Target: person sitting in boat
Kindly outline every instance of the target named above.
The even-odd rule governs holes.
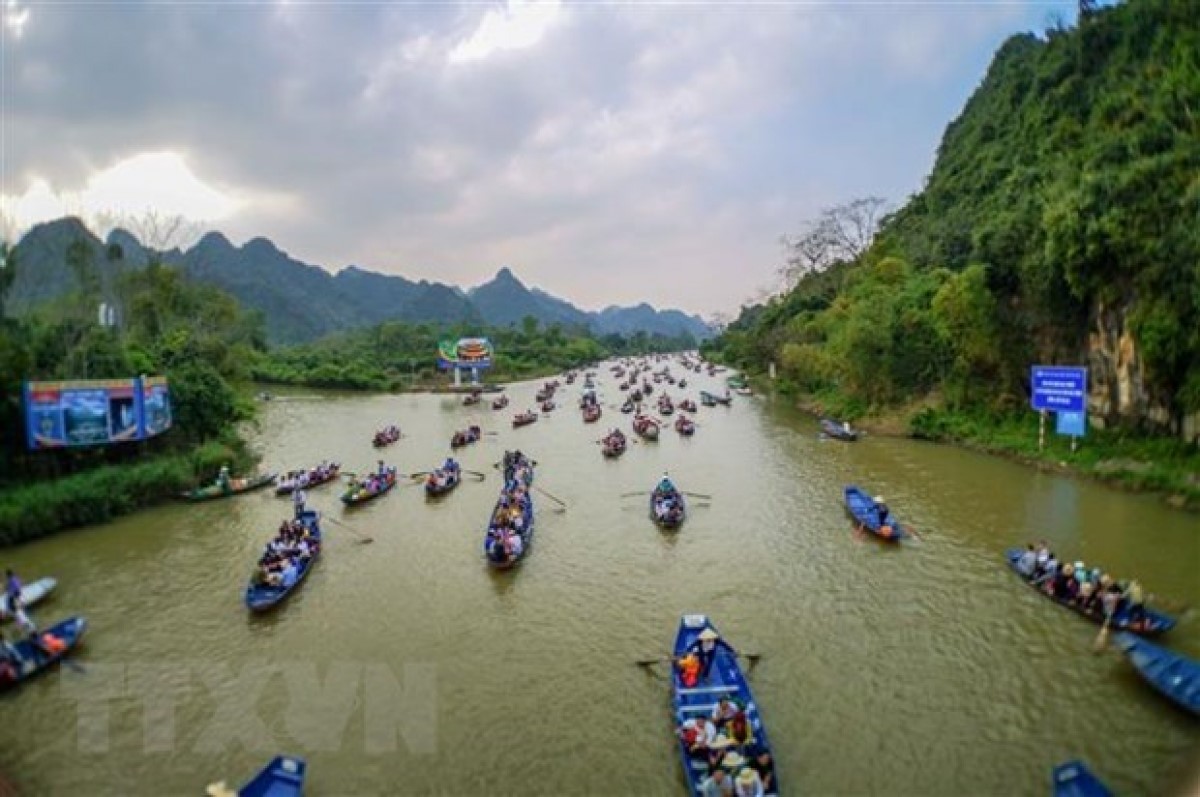
[[[718,728],[722,728],[727,723],[735,717],[741,710],[739,706],[732,700],[728,697],[721,697],[714,706],[712,711],[711,718]]]
[[[688,651],[696,654],[700,660],[701,668],[700,678],[703,682],[708,680],[716,656],[718,645],[734,653],[732,648],[719,637],[715,630],[710,627],[706,627],[689,647]]]
[[[226,464],[221,467],[215,484],[224,492],[228,493],[231,490],[230,467]]]
[[[1064,566],[1054,582],[1054,597],[1063,601],[1073,601],[1077,594],[1079,585],[1075,578],[1075,568],[1073,564],[1069,563]]]
[[[713,751],[711,747],[717,738],[717,729],[711,721],[704,717],[697,717],[685,721],[677,731],[690,757],[703,761],[710,766],[714,763]]]
[[[747,766],[742,768],[736,777],[735,784],[735,797],[764,797],[765,793],[764,785],[758,773],[754,768]]]
[[[675,487],[665,472],[657,487],[656,492],[661,495],[667,495],[675,492]]]
[[[693,653],[687,653],[678,659],[676,663],[680,674],[680,680],[684,687],[690,688],[696,686],[699,680],[701,665],[699,657]]]
[[[881,528],[888,524],[889,509],[886,504],[882,496],[877,496],[873,499],[875,506],[875,510],[878,524]]]
[[[1096,589],[1097,583],[1090,578],[1081,582],[1078,597],[1078,605],[1084,611],[1090,614],[1096,613],[1100,607],[1099,602],[1099,596]]]
[[[774,781],[774,766],[770,752],[758,744],[750,751],[748,766],[758,774],[763,786],[764,791],[769,793],[773,791]]]
[[[704,797],[733,797],[734,793],[733,781],[725,771],[718,768],[699,784],[699,793]]]
[[[1033,544],[1029,544],[1016,563],[1016,568],[1019,573],[1026,578],[1032,578],[1035,572],[1037,564],[1037,553]]]
[[[1138,581],[1132,579],[1124,592],[1122,600],[1122,607],[1127,615],[1131,626],[1138,627],[1146,620],[1143,589]]]
[[[1038,586],[1048,590],[1054,582],[1054,580],[1057,576],[1059,567],[1059,563],[1053,552],[1049,552],[1048,557],[1038,576],[1034,579],[1034,583]]]

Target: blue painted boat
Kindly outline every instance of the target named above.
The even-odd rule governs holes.
[[[1052,784],[1052,791],[1053,797],[1112,797],[1112,793],[1087,767],[1082,761],[1072,760],[1055,767],[1053,771]]]
[[[61,640],[62,646],[57,652],[40,649],[27,637],[12,643],[20,658],[20,663],[12,663],[10,667],[0,667],[0,691],[14,688],[52,667],[68,655],[75,648],[86,628],[86,618],[76,616],[62,621],[38,632],[43,639],[45,634],[51,634]]]
[[[238,791],[238,797],[302,797],[307,768],[305,759],[286,756],[278,756]]]
[[[483,544],[484,555],[489,565],[497,569],[508,569],[513,567],[529,554],[533,538],[535,522],[533,510],[532,489],[535,463],[519,453],[506,452],[504,458],[504,482],[501,488],[501,494],[489,521]],[[521,540],[521,550],[517,555],[507,558],[497,558],[492,554],[501,553],[489,548],[489,539],[486,533],[491,531],[491,518],[495,518],[503,509],[502,504],[506,497],[509,485],[517,481],[524,485],[527,498],[524,504],[522,515],[522,528],[517,534]]]
[[[858,439],[858,432],[848,428],[842,423],[826,418],[820,420],[820,425],[824,434],[835,439],[848,442],[852,442]]]
[[[1115,635],[1115,644],[1125,652],[1130,661],[1146,681],[1175,703],[1196,716],[1200,716],[1200,663],[1126,632]]]
[[[385,494],[395,486],[397,481],[395,467],[388,468],[386,480],[374,490],[368,490],[360,483],[347,490],[341,497],[342,502],[348,506],[352,506],[364,503]]]
[[[302,584],[320,556],[320,546],[316,553],[305,562],[301,563],[295,582],[290,586],[271,586],[252,583],[248,585],[245,596],[246,607],[253,611],[260,612],[273,608],[285,599]],[[321,532],[319,524],[319,516],[317,512],[309,510],[304,512],[299,519],[319,543],[321,539]]]
[[[689,687],[682,682],[679,667],[672,666],[672,696],[676,728],[680,727],[688,720],[703,716],[709,718],[719,698],[729,698],[744,708],[752,736],[754,750],[772,752],[760,713],[749,686],[740,667],[737,654],[722,640],[717,642],[715,657],[708,679]],[[704,630],[710,628],[716,633],[715,627],[704,614],[688,614],[681,618],[673,649],[675,660],[686,654]],[[683,740],[677,736],[683,769],[690,795],[702,797],[701,786],[708,775],[708,762],[692,759]],[[778,772],[773,770],[771,787],[767,794],[778,794]],[[742,749],[741,754],[749,759],[750,751]]]
[[[652,522],[664,530],[676,530],[681,526],[686,517],[686,502],[684,496],[672,483],[667,491],[661,491],[658,485],[651,493],[649,501],[649,512]],[[660,505],[668,500],[674,501],[674,505],[669,511],[662,513],[657,511]]]
[[[1129,631],[1148,636],[1154,636],[1168,631],[1176,625],[1177,619],[1145,606],[1145,620],[1142,624],[1135,626],[1126,609],[1119,610],[1112,619],[1111,626],[1119,631]],[[1089,612],[1075,604],[1055,597],[1039,587],[1023,575],[1017,568],[1017,564],[1023,552],[1020,548],[1006,550],[1006,559],[1013,572],[1041,595],[1099,624],[1104,624],[1104,613],[1099,609]]]
[[[911,536],[889,511],[885,524],[881,523],[876,508],[876,501],[855,485],[847,485],[844,489],[844,499],[847,510],[861,527],[885,541],[896,542]]]

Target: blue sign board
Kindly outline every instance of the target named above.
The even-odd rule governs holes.
[[[1056,415],[1056,432],[1060,435],[1068,435],[1074,437],[1084,437],[1086,429],[1086,414],[1081,412],[1058,412]]]
[[[43,382],[27,381],[24,387],[27,440],[31,450],[77,446],[103,445],[145,439],[165,432],[172,424],[168,383],[165,377],[140,377],[122,379]]]
[[[1087,369],[1082,367],[1032,366],[1032,378],[1031,403],[1034,410],[1045,410],[1063,413],[1086,413],[1087,389]]]

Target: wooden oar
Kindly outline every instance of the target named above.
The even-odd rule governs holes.
[[[690,497],[712,500],[712,496],[710,495],[700,494],[684,491],[684,494]]]
[[[1106,649],[1109,637],[1111,620],[1112,614],[1107,614],[1100,631],[1093,644],[1093,652],[1097,654],[1101,653]]]
[[[675,657],[665,656],[659,656],[659,657],[635,660],[634,664],[638,666],[648,666],[660,663],[675,663]],[[744,658],[751,663],[755,663],[764,656],[760,653],[744,653],[739,651],[735,651],[736,655]]]
[[[569,506],[565,502],[536,485],[533,485],[533,488],[542,494],[561,505],[564,510]]]
[[[362,535],[352,527],[339,521],[335,518],[331,516],[323,516],[324,518],[348,531],[354,536],[360,544],[368,544],[374,541],[372,537]]]
[[[1146,605],[1154,604],[1167,613],[1181,617],[1191,611],[1191,606],[1187,604],[1170,601],[1151,593],[1147,596]]]
[[[67,656],[65,656],[60,660],[64,667],[65,666],[75,672],[81,674],[86,674],[86,669],[81,665],[75,662]]]
[[[486,480],[486,475],[480,472],[471,470],[465,470],[461,471],[466,474],[472,475],[477,477],[481,482]]]
[[[414,479],[429,475],[430,471],[423,471],[421,472],[415,472],[408,475],[408,478]]]
[[[640,496],[647,496],[651,494],[647,491],[641,491],[637,492],[624,493],[619,496],[622,498]]]

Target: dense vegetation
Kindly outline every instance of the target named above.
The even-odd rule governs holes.
[[[998,51],[985,79],[945,134],[925,189],[883,221],[871,245],[856,253],[829,230],[854,229],[854,206],[834,210],[791,241],[792,289],[764,304],[750,308],[705,352],[753,371],[777,362],[781,387],[851,416],[917,403],[927,405],[917,430],[931,437],[970,437],[972,424],[950,422],[952,416],[1006,420],[1027,406],[1029,365],[1038,362],[1089,363],[1089,335],[1114,326],[1141,363],[1141,407],[1103,419],[1113,426],[1180,433],[1185,417],[1200,410],[1200,24],[1191,0],[1138,0],[1098,11],[1086,6],[1077,28],[1011,37]],[[1093,362],[1093,377],[1118,390],[1102,362]]]
[[[19,320],[0,317],[0,513],[0,543],[20,541],[62,527],[103,520],[192,485],[212,475],[222,462],[246,462],[246,454],[232,426],[248,415],[248,407],[231,385],[249,377],[249,365],[263,345],[260,321],[242,312],[236,302],[215,288],[191,283],[176,270],[151,262],[145,269],[123,272],[114,288],[121,318],[115,328],[99,325],[97,308],[101,298],[99,259],[110,256],[78,240],[66,253],[79,285],[71,294]],[[20,393],[22,380],[115,378],[160,373],[169,378],[174,425],[165,435],[144,442],[86,448],[28,452]],[[21,262],[6,250],[0,277],[0,306]]]
[[[437,375],[434,363],[439,340],[479,336],[490,337],[496,351],[492,368],[485,373],[488,380],[496,381],[543,375],[575,367],[610,356],[696,348],[692,336],[668,337],[640,332],[629,337],[613,334],[595,337],[585,329],[551,325],[543,330],[536,319],[528,315],[519,327],[482,328],[472,325],[449,325],[386,323],[369,329],[332,336],[311,344],[274,350],[254,366],[254,376],[258,381],[328,388],[392,390],[430,384],[447,377]]]

